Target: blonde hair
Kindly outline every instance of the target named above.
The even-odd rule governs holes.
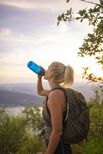
[[[58,62],[53,62],[50,66],[52,67],[54,80],[56,83],[65,87],[69,87],[73,84],[74,80],[74,71],[72,67],[70,65],[66,66],[62,63]]]

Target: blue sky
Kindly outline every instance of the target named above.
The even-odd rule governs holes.
[[[83,39],[87,33],[91,31],[91,27],[88,26],[87,22],[81,23],[77,22],[67,23],[61,23],[57,27],[57,16],[67,9],[68,5],[65,0],[51,0],[53,1],[47,0],[0,0],[0,71],[0,83],[7,83],[30,82],[35,82],[36,75],[35,75],[26,67],[28,60],[32,60],[46,68],[53,61],[58,61],[62,62],[66,65],[71,64],[75,71],[75,75],[76,81],[81,81],[82,67],[84,67],[88,64],[93,66],[94,69],[95,62],[94,58],[90,60],[88,57],[84,58],[84,59],[77,56],[77,52],[79,51],[79,47],[83,44]],[[70,0],[69,7],[73,7],[75,13],[79,9],[87,6],[87,4],[82,2],[79,0]],[[94,71],[96,71],[98,68],[95,67]],[[95,0],[96,3],[99,0]]]

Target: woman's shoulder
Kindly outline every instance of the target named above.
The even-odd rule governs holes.
[[[49,93],[49,98],[52,97],[58,97],[56,98],[60,97],[64,97],[64,93],[63,90],[59,89],[53,89],[55,90],[51,90]]]
[[[49,104],[52,103],[52,105],[54,101],[55,105],[57,102],[57,105],[59,101],[59,104],[63,104],[65,101],[65,95],[63,91],[59,89],[54,89],[56,90],[52,90],[49,94],[48,98],[48,102]]]
[[[54,89],[56,90],[51,91],[49,95],[47,105],[49,109],[52,108],[53,110],[56,109],[54,110],[58,109],[62,110],[64,113],[66,106],[66,105],[65,101],[66,103],[65,96],[62,90],[58,89]]]

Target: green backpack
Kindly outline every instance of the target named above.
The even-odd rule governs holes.
[[[67,106],[65,119],[64,120],[63,133],[62,137],[65,144],[76,144],[82,141],[87,138],[88,133],[90,124],[89,117],[89,108],[87,106],[86,101],[83,95],[79,92],[75,90],[69,88],[65,89],[61,87],[56,87],[51,90],[51,91],[56,89],[60,89],[63,90],[66,97]]]

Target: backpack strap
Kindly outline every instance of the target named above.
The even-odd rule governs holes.
[[[64,149],[63,142],[61,138],[60,142],[61,146],[62,154],[65,154]]]

